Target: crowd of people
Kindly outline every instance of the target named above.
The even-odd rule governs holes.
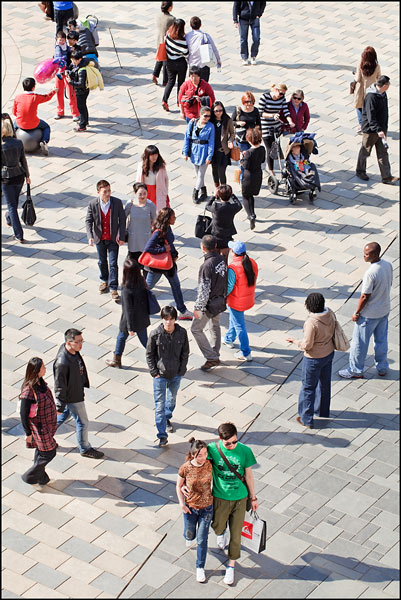
[[[261,191],[264,164],[269,174],[275,174],[271,147],[277,136],[306,131],[311,118],[302,89],[296,89],[287,101],[287,85],[275,82],[261,97],[257,108],[253,92],[245,90],[230,117],[210,83],[210,66],[204,64],[202,46],[209,46],[218,69],[223,62],[211,36],[201,30],[201,18],[192,16],[190,33],[185,33],[185,21],[172,15],[173,2],[163,1],[157,25],[157,46],[165,45],[166,57],[158,56],[151,78],[156,85],[162,72],[164,92],[161,106],[169,112],[168,100],[177,81],[177,103],[186,126],[182,150],[183,158],[194,164],[195,178],[192,197],[194,203],[206,202],[205,208],[211,215],[210,223],[201,238],[197,294],[192,313],[185,303],[177,265],[178,256],[173,229],[177,217],[170,201],[168,167],[156,144],[146,145],[138,164],[132,199],[125,204],[111,193],[111,185],[105,178],[97,182],[95,196],[88,204],[85,224],[89,245],[96,248],[99,271],[99,294],[111,293],[111,299],[121,304],[121,316],[112,359],[106,361],[111,368],[122,368],[122,358],[128,338],[136,336],[143,348],[153,387],[158,448],[168,445],[168,434],[174,432],[173,415],[181,382],[186,373],[191,349],[187,330],[176,321],[191,321],[191,334],[205,360],[200,368],[206,372],[219,367],[221,344],[232,349],[239,345],[234,355],[237,361],[253,361],[244,313],[254,306],[259,267],[242,241],[236,239],[235,217],[244,207],[251,230],[256,227],[255,198]],[[218,547],[225,550],[229,530],[228,564],[223,582],[233,584],[235,562],[240,556],[241,532],[248,497],[253,512],[258,506],[251,467],[257,462],[250,448],[239,442],[236,425],[225,422],[218,427],[219,442],[209,444],[192,438],[185,462],[178,471],[177,496],[184,515],[184,536],[188,547],[197,539],[196,580],[204,583],[210,524],[216,533]],[[57,96],[56,120],[64,117],[64,95],[66,91],[73,120],[79,122],[76,132],[85,132],[88,126],[88,78],[92,69],[99,74],[99,55],[91,31],[74,19],[72,2],[42,3],[48,19],[56,20],[55,58],[61,62],[54,89],[46,96],[35,93],[36,81],[30,77],[23,79],[23,93],[14,98],[15,125],[7,115],[2,115],[2,188],[16,241],[26,242],[18,215],[18,199],[25,181],[30,184],[30,174],[22,142],[15,137],[15,129],[41,129],[41,151],[47,156],[51,127],[37,116],[38,105]],[[83,332],[71,326],[66,332],[53,364],[55,399],[45,380],[46,366],[38,356],[28,362],[20,396],[20,413],[28,447],[35,447],[34,464],[22,477],[28,484],[44,486],[50,481],[45,468],[56,455],[55,431],[71,416],[75,421],[77,442],[81,457],[104,459],[104,453],[90,446],[84,390],[89,387],[89,377],[82,354]],[[308,313],[301,341],[288,336],[287,341],[304,351],[297,423],[312,430],[315,416],[330,418],[332,365],[335,349],[334,336],[338,321],[321,293],[311,292],[304,303]],[[372,264],[364,276],[361,296],[353,320],[355,324],[348,368],[338,373],[345,379],[362,378],[371,335],[375,342],[375,365],[380,377],[389,371],[387,338],[393,266],[381,257],[381,247],[375,241],[364,246],[364,260]],[[367,47],[356,73],[355,104],[363,138],[355,174],[366,181],[366,161],[375,145],[383,183],[396,183],[399,179],[392,176],[385,144],[388,126],[387,92],[391,80],[382,74],[373,48]],[[251,28],[252,40],[250,62],[255,65],[260,42],[260,21],[266,2],[233,2],[233,23],[239,29],[242,64],[249,65],[248,33]],[[176,305],[158,306],[161,322],[147,335],[157,296],[152,291],[164,274]],[[227,166],[236,160],[236,147],[240,153],[241,201],[227,182]],[[289,158],[298,169],[301,162],[307,178],[309,169],[300,144],[293,145]],[[119,250],[126,244],[127,250],[119,295]],[[210,164],[215,191],[208,197],[205,175]],[[229,317],[228,329],[222,339],[221,316],[227,309]]]

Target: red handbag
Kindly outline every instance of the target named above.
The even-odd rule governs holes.
[[[168,251],[160,254],[152,254],[148,252],[143,252],[137,261],[144,266],[161,270],[170,270],[173,266],[173,260],[171,254],[172,253]]]
[[[156,53],[155,61],[162,62],[167,60],[166,46],[165,42],[161,42],[163,43],[160,43]]]

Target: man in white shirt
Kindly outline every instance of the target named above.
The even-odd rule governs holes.
[[[376,368],[380,376],[385,376],[389,367],[387,358],[388,346],[388,320],[390,309],[390,293],[393,275],[392,263],[380,258],[381,248],[378,243],[373,242],[366,245],[363,250],[364,261],[372,264],[363,277],[361,294],[356,311],[352,317],[355,324],[350,352],[348,369],[339,371],[340,376],[347,379],[363,377],[364,366],[371,336],[374,336],[374,354]]]
[[[192,30],[190,33],[186,34],[186,40],[189,52],[188,62],[189,66],[198,66],[201,70],[200,77],[207,82],[209,81],[210,73],[210,66],[203,65],[200,54],[200,46],[204,44],[211,44],[216,60],[219,69],[221,66],[221,61],[219,53],[213,40],[209,34],[205,33],[200,30],[201,24],[201,19],[195,16],[191,18],[190,23]]]

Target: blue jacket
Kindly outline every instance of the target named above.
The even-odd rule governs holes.
[[[183,150],[182,152],[184,156],[189,156],[192,163],[196,165],[203,165],[207,160],[211,161],[214,153],[214,145],[215,129],[213,124],[209,122],[204,127],[199,130],[199,135],[196,134],[197,126],[197,120],[192,119],[188,124],[186,129]],[[203,143],[199,143],[200,140]]]

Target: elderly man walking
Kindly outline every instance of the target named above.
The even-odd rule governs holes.
[[[376,368],[380,376],[385,376],[389,365],[387,360],[388,344],[388,320],[390,309],[390,293],[393,275],[392,264],[380,257],[381,249],[379,243],[373,242],[366,245],[363,250],[364,261],[372,264],[363,276],[362,291],[355,314],[351,317],[355,324],[349,358],[349,368],[339,371],[340,376],[347,379],[363,377],[364,366],[371,336],[374,336],[374,354]]]

